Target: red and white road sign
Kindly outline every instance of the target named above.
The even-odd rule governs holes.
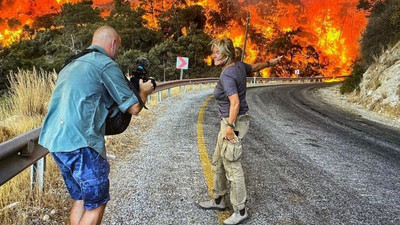
[[[190,58],[184,57],[177,57],[177,61],[176,66],[177,69],[188,69],[189,59]]]

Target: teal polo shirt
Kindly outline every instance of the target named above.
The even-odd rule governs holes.
[[[46,148],[51,152],[70,152],[85,147],[90,147],[96,150],[102,157],[106,158],[105,139],[105,121],[110,108],[115,100],[120,110],[124,112],[131,106],[139,101],[129,88],[123,73],[118,65],[114,60],[107,56],[105,50],[98,46],[93,45],[88,48],[95,48],[102,52],[91,52],[73,61],[61,70],[58,76],[56,84],[50,100],[48,112],[44,121],[39,138],[39,144]]]

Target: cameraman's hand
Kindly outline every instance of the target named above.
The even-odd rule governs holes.
[[[150,79],[146,82],[142,82],[144,81],[141,79],[139,81],[139,89],[140,89],[139,93],[142,93],[146,95],[146,96],[150,94],[153,90],[154,92],[153,85]]]

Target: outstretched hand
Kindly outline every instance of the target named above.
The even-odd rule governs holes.
[[[271,65],[272,66],[278,64],[281,60],[283,56],[284,55],[282,55],[278,57],[270,60],[269,61]]]

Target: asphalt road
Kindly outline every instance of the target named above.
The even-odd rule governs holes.
[[[343,112],[323,102],[313,94],[315,89],[327,84],[301,84],[248,88],[247,98],[250,108],[251,123],[249,132],[245,138],[242,163],[245,174],[248,197],[247,207],[251,218],[243,224],[299,225],[304,224],[364,224],[400,224],[400,131],[364,119],[360,116]],[[142,135],[143,141],[141,147],[130,156],[118,163],[111,161],[115,169],[111,173],[111,201],[107,206],[104,224],[218,224],[218,217],[216,213],[200,209],[195,202],[209,197],[206,178],[199,155],[198,136],[197,132],[199,111],[204,101],[212,94],[212,89],[200,92],[190,93],[161,102],[153,111],[158,112],[153,127],[144,133],[132,130],[132,135]],[[205,108],[203,121],[205,145],[210,159],[215,146],[219,123],[216,101],[212,99]]]
[[[358,115],[349,114],[322,102],[314,93],[315,88],[321,87],[321,83],[308,85],[283,85],[248,89],[247,100],[250,106],[251,128],[244,141],[243,165],[248,189],[248,207],[252,219],[245,224],[400,224],[400,131],[362,118]],[[216,112],[215,102],[211,101],[207,110],[209,115],[204,117],[211,119]],[[218,123],[218,121],[211,120],[205,123]],[[214,143],[208,143],[210,151]]]

